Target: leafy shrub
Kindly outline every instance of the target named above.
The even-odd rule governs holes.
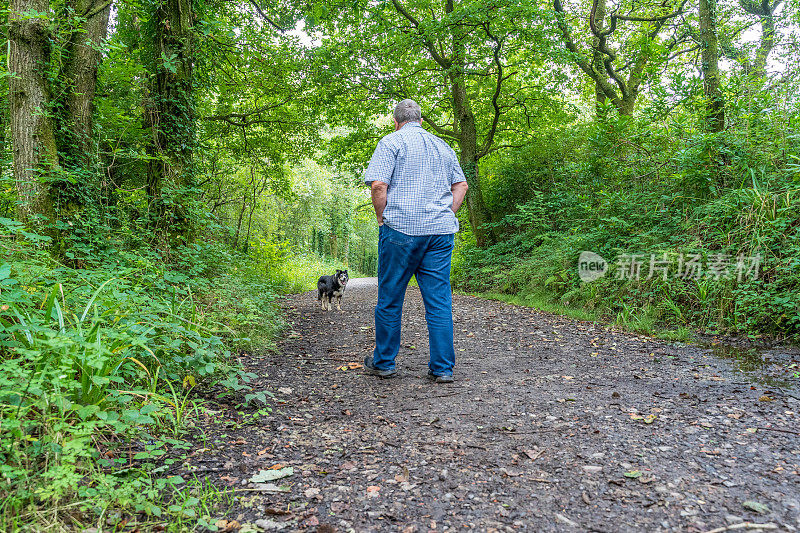
[[[180,438],[190,426],[202,402],[191,393],[195,386],[209,387],[215,384],[242,392],[246,401],[266,401],[265,391],[252,391],[248,384],[253,377],[237,366],[230,349],[245,342],[241,335],[259,327],[269,336],[280,326],[274,305],[275,293],[225,265],[225,254],[212,245],[194,245],[176,252],[170,265],[155,257],[119,250],[87,268],[74,269],[56,263],[42,246],[49,239],[26,231],[20,225],[6,219],[2,221],[13,236],[0,241],[0,246],[13,251],[10,261],[0,265],[0,490],[6,496],[0,509],[0,524],[10,525],[21,516],[35,516],[46,502],[77,502],[72,520],[82,521],[109,507],[149,515],[174,514],[186,518],[184,507],[177,512],[163,502],[179,495],[188,484],[158,475],[160,466],[153,459],[183,445]],[[124,448],[137,450],[132,467],[120,451]],[[233,308],[236,321],[222,319]]]
[[[779,148],[788,152],[781,163],[776,151],[768,151],[775,138],[760,145],[749,145],[734,135],[718,138],[697,132],[694,137],[670,137],[668,128],[610,117],[611,123],[573,126],[573,130],[542,141],[545,146],[528,147],[511,156],[493,161],[491,185],[517,202],[494,227],[500,242],[483,250],[462,241],[453,262],[453,284],[467,291],[533,296],[594,311],[598,316],[643,332],[659,324],[676,328],[692,327],[717,332],[800,337],[800,189],[797,184],[797,139]],[[613,274],[587,284],[577,277],[577,257],[585,249],[611,260],[621,254],[667,255],[674,260],[681,254],[700,253],[706,259],[716,254],[753,256],[760,254],[764,262],[758,279],[738,281],[734,278],[668,279],[615,280]],[[554,154],[547,143],[560,143],[571,135],[591,141]],[[492,192],[487,197],[501,210],[510,208]],[[676,134],[687,125],[678,124]]]

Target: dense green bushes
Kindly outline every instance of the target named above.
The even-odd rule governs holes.
[[[120,521],[122,514],[170,515],[169,522],[203,518],[198,508],[206,501],[192,494],[209,488],[164,474],[186,445],[181,441],[202,410],[202,399],[191,391],[196,388],[227,391],[241,403],[264,404],[267,392],[252,390],[248,384],[254,375],[242,371],[230,353],[255,339],[263,346],[281,325],[275,305],[276,287],[230,251],[212,244],[187,246],[171,252],[170,262],[144,248],[133,251],[108,246],[78,269],[59,264],[43,246],[49,239],[25,231],[18,223],[1,218],[6,235],[0,241],[5,257],[0,267],[0,457],[0,529],[9,530],[25,524],[55,521],[97,522],[110,509]]]
[[[657,324],[685,332],[690,329],[756,335],[800,337],[800,174],[797,166],[800,138],[790,131],[775,131],[768,141],[763,131],[757,134],[759,142],[737,136],[735,130],[717,138],[695,130],[687,137],[686,125],[678,121],[666,128],[661,124],[611,119],[588,125],[578,124],[494,162],[491,177],[493,210],[501,215],[494,224],[499,243],[484,250],[463,244],[454,263],[454,284],[467,291],[502,293],[561,303],[589,310],[597,317],[612,320],[640,331],[652,331]],[[681,255],[685,259],[699,253],[706,268],[720,253],[728,257],[731,276],[717,278],[713,275],[677,277]],[[584,283],[578,278],[578,255],[585,250],[596,252],[610,262],[613,270],[600,280]],[[640,280],[618,279],[613,262],[623,254],[641,254],[643,263]],[[758,278],[736,280],[737,256],[752,257],[761,256]],[[660,260],[667,252],[669,279],[647,278],[651,253]],[[775,123],[763,122],[760,127],[777,127]]]

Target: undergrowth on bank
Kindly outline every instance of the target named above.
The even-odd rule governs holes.
[[[83,258],[79,269],[53,257],[49,237],[33,233],[10,219],[1,219],[4,258],[0,266],[0,419],[0,530],[88,527],[114,528],[151,521],[169,525],[171,529],[210,524],[211,506],[224,504],[227,497],[201,481],[170,474],[195,443],[203,438],[200,425],[209,395],[223,395],[246,409],[257,409],[267,403],[269,392],[251,387],[256,376],[240,366],[235,354],[254,345],[265,350],[282,324],[275,301],[283,285],[265,275],[242,254],[211,242],[171,248],[169,257],[140,246],[134,250],[110,244]]]
[[[625,117],[610,117],[605,123],[575,126],[519,151],[516,157],[497,161],[492,175],[488,176],[491,206],[500,214],[491,225],[497,243],[483,248],[476,247],[468,234],[461,239],[454,258],[453,281],[461,291],[509,296],[555,312],[590,316],[638,332],[685,340],[694,331],[799,340],[800,336],[800,177],[798,135],[775,135],[772,142],[749,144],[745,138],[719,138],[695,130],[682,139],[677,124],[670,128]],[[592,251],[607,260],[607,275],[593,281],[580,281],[578,260],[582,251]],[[632,271],[630,257],[635,255],[640,263],[638,276]],[[695,258],[700,269],[692,273],[686,263]]]

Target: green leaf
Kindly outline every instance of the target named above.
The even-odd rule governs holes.
[[[259,473],[251,477],[249,481],[255,483],[264,483],[293,475],[294,472],[293,467],[285,467],[285,468],[273,470],[260,470]]]
[[[746,501],[741,505],[745,508],[756,512],[760,514],[766,514],[770,512],[770,510],[768,506],[764,504],[754,501]]]

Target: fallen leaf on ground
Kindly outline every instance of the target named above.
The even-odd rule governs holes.
[[[280,486],[273,483],[257,483],[254,488],[262,492],[275,493],[289,492],[289,487],[284,485]]]
[[[237,531],[241,528],[241,524],[238,521],[234,520],[229,521],[225,520],[218,520],[215,524],[219,531],[224,532]]]
[[[756,512],[760,514],[766,514],[770,512],[770,510],[768,506],[764,504],[754,501],[746,501],[741,505],[745,508]]]
[[[355,362],[351,362],[341,366],[336,369],[344,371],[349,370],[353,370],[363,368],[363,364]]]
[[[523,452],[529,459],[534,460],[541,456],[544,452],[544,450],[537,451],[533,450],[524,450]]]
[[[294,471],[293,467],[287,467],[276,470],[260,470],[259,473],[251,477],[249,481],[255,483],[263,483],[286,477],[293,475]]]
[[[397,482],[405,482],[409,480],[410,474],[408,468],[404,466],[403,468],[403,472],[400,474],[395,475],[394,478]]]

